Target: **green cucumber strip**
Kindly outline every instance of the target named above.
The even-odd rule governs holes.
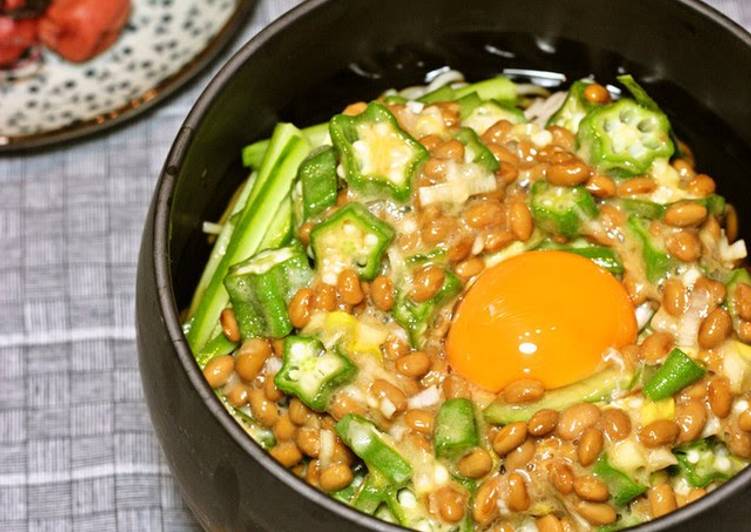
[[[221,330],[217,335],[212,338],[196,356],[199,367],[204,368],[207,363],[213,358],[229,354],[234,351],[238,344],[227,339],[223,332]]]
[[[292,215],[292,202],[288,194],[279,206],[269,227],[267,232],[262,241],[259,250],[269,249],[281,247],[289,243],[292,239],[293,234]]]
[[[515,84],[508,78],[504,76],[496,76],[496,77],[464,86],[455,90],[455,98],[458,99],[474,92],[483,100],[497,100],[503,102],[515,102],[517,98],[517,89]]]
[[[301,162],[307,155],[310,149],[308,143],[298,129],[290,124],[279,124],[275,130],[264,162],[223,257],[218,265],[193,318],[187,338],[194,353],[199,352],[207,342],[223,308],[227,305],[229,297],[224,286],[223,281],[231,265],[246,259],[258,251],[278,209],[279,205],[289,193]]]
[[[588,378],[563,387],[552,390],[546,392],[543,398],[533,403],[519,405],[506,403],[501,399],[497,399],[484,410],[484,417],[487,422],[493,424],[506,424],[519,421],[527,421],[538,411],[544,409],[551,409],[559,412],[575,404],[582,402],[597,402],[609,400],[618,389],[627,389],[633,376],[615,368],[608,368]]]
[[[270,145],[271,139],[266,139],[256,142],[245,147],[242,151],[242,159],[244,167],[260,168],[263,162],[266,152]],[[312,150],[324,144],[327,138],[328,132],[328,122],[327,122],[308,127],[301,130],[310,145]]]
[[[208,261],[205,267],[193,296],[188,314],[189,319],[194,315],[199,303],[217,268],[225,252],[234,231],[235,223],[233,219],[235,215],[243,210],[258,175],[254,171],[243,185],[240,193],[223,227],[214,244]]]

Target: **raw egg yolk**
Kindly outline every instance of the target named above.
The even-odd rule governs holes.
[[[447,340],[448,359],[452,369],[475,384],[490,391],[497,392],[513,381],[522,378],[533,378],[542,382],[547,389],[557,388],[585,378],[597,371],[608,348],[618,348],[635,342],[637,331],[634,308],[623,285],[609,273],[584,257],[560,251],[540,251],[523,253],[486,270],[469,290],[458,307]]]

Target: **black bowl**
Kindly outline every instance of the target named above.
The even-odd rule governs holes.
[[[421,82],[426,72],[446,64],[464,71],[469,79],[488,77],[502,70],[527,69],[565,73],[572,79],[593,73],[601,80],[612,80],[622,70],[637,76],[671,116],[678,134],[694,148],[700,167],[718,179],[721,192],[741,208],[742,226],[751,226],[751,208],[744,209],[751,194],[747,171],[751,164],[751,36],[712,9],[693,0],[439,0],[312,0],[285,15],[251,41],[221,70],[191,111],[173,146],[156,189],[143,238],[138,275],[137,312],[141,372],[152,419],[171,469],[187,502],[203,526],[210,529],[291,530],[398,530],[330,499],[279,466],[247,436],[215,398],[194,360],[179,326],[178,311],[187,305],[209,251],[200,230],[202,220],[214,220],[245,173],[238,157],[243,146],[268,134],[274,123],[282,119],[303,126],[324,120],[350,102],[374,97],[383,90]],[[751,521],[751,509],[740,502],[751,486],[750,468],[695,504],[645,525],[639,530],[665,530],[673,528],[741,530]]]

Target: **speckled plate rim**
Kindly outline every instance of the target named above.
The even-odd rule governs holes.
[[[256,5],[257,0],[239,0],[235,11],[221,29],[209,42],[204,49],[181,69],[124,106],[108,111],[97,117],[50,131],[21,136],[9,136],[6,144],[0,144],[0,155],[36,150],[46,148],[98,134],[125,123],[154,108],[175,94],[209,66],[211,62],[221,54],[237,35],[242,26],[249,18]]]

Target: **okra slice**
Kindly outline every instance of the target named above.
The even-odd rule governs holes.
[[[664,205],[648,201],[630,198],[622,198],[615,201],[628,214],[637,216],[641,218],[652,220],[658,220],[663,217],[667,207]]]
[[[482,135],[492,126],[500,120],[505,120],[513,124],[525,123],[527,121],[523,111],[517,108],[491,100],[482,102],[474,106],[468,113],[466,104],[460,106],[466,114],[466,118],[462,115],[462,124],[474,130],[478,135]]]
[[[542,181],[537,181],[531,188],[531,212],[535,220],[536,225],[549,232],[572,238],[578,235],[583,222],[595,218],[598,213],[597,205],[590,193],[583,187],[568,187],[554,186]]]
[[[288,336],[284,342],[283,363],[274,380],[277,387],[284,392],[297,398],[311,409],[321,412],[327,408],[332,393],[339,387],[351,381],[357,371],[356,366],[344,355],[337,349],[328,351],[316,337]]]
[[[479,438],[473,402],[464,398],[454,398],[443,403],[436,416],[434,434],[434,447],[436,457],[452,459],[458,458],[467,451],[479,445]]]
[[[337,191],[337,182],[336,167],[337,163],[336,150],[330,146],[323,146],[313,151],[301,165],[298,174],[302,189],[303,220],[317,215],[336,203]]]
[[[475,130],[466,127],[462,127],[453,137],[465,145],[465,159],[481,166],[490,172],[495,172],[500,168],[500,164],[493,154],[480,140]]]
[[[296,292],[310,283],[313,273],[303,249],[298,245],[264,251],[243,262],[232,267],[225,279],[225,286],[229,294],[238,324],[243,338],[260,336],[267,337],[282,338],[291,332],[293,327],[288,314],[288,304]]]
[[[599,107],[589,112],[580,124],[577,136],[580,154],[586,160],[601,171],[620,177],[628,177],[642,174],[648,171],[653,161],[659,158],[670,158],[675,150],[670,134],[671,129],[667,117],[660,112],[643,107],[633,100],[625,98],[614,103]]]
[[[399,290],[392,313],[394,320],[408,332],[412,345],[418,347],[422,345],[425,333],[440,309],[445,305],[453,301],[461,290],[462,284],[459,278],[451,272],[446,270],[443,285],[434,296],[426,301],[418,303],[412,300],[409,296],[408,290],[404,289]]]
[[[728,480],[734,473],[732,459],[728,458],[731,462],[729,467],[721,469],[717,467],[721,462],[718,458],[720,449],[726,450],[724,446],[713,438],[706,438],[679,446],[672,451],[678,462],[679,471],[686,479],[691,486],[699,488],[704,488],[713,482]]]
[[[362,204],[353,202],[338,210],[324,222],[318,225],[311,231],[310,238],[318,269],[323,281],[329,284],[335,284],[338,275],[341,271],[351,268],[356,270],[360,277],[366,280],[372,280],[378,273],[383,255],[393,240],[395,233],[392,227],[369,212]]]
[[[613,467],[608,460],[607,455],[603,454],[597,460],[593,468],[594,475],[601,479],[608,487],[610,495],[614,503],[618,506],[624,506],[632,500],[645,492],[647,487],[635,481],[623,472]]]
[[[345,179],[351,188],[369,197],[380,198],[387,197],[399,202],[405,202],[409,200],[412,188],[412,181],[420,166],[428,157],[428,152],[420,143],[399,127],[396,118],[385,106],[377,102],[372,102],[361,114],[354,116],[340,114],[333,117],[330,123],[330,133],[333,144],[340,154]]]
[[[567,129],[576,134],[578,132],[580,123],[584,119],[588,112],[596,106],[588,101],[584,96],[584,91],[592,82],[588,80],[580,80],[573,83],[569,89],[567,96],[560,108],[551,116],[547,123],[547,127],[554,126],[558,126]]]
[[[642,257],[644,262],[647,279],[652,283],[656,283],[671,271],[675,264],[673,260],[665,250],[663,243],[657,240],[649,231],[645,221],[633,215],[629,217],[627,224],[632,234],[640,241],[642,249]]]
[[[371,472],[376,471],[388,480],[392,486],[402,486],[410,480],[413,474],[412,467],[393,447],[387,436],[378,430],[375,425],[363,417],[355,414],[347,414],[337,423],[335,429],[337,434],[354,453],[365,462]]]
[[[671,352],[665,361],[656,372],[649,380],[644,387],[644,392],[651,400],[656,401],[666,399],[686,387],[702,378],[706,372],[704,368],[695,362],[685,353],[676,347]]]

